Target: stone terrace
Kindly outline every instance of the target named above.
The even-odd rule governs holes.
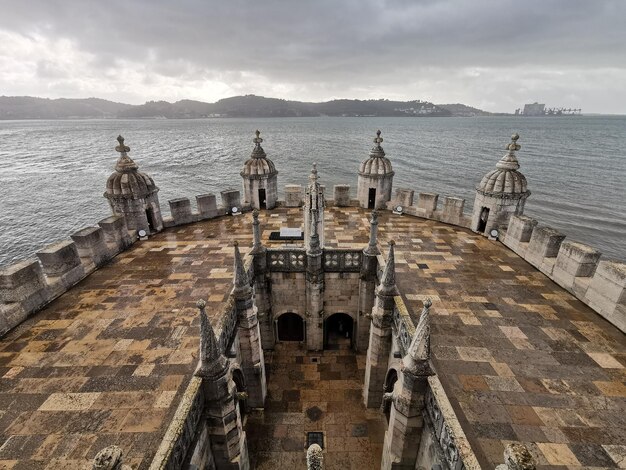
[[[239,240],[244,252],[251,244],[250,214],[212,220],[172,229],[138,243],[0,340],[0,469],[40,469],[89,468],[88,462],[103,446],[120,444],[132,469],[147,469],[190,376],[197,358],[198,324],[195,301],[202,297],[208,300],[207,313],[216,312],[230,291],[232,279],[232,240]],[[543,469],[606,467],[626,466],[626,341],[619,331],[509,250],[467,230],[427,220],[385,213],[380,216],[380,240],[396,239],[398,283],[409,309],[418,313],[424,297],[432,297],[432,340],[435,366],[466,433],[486,469],[501,461],[503,446],[509,441],[526,441]],[[356,208],[330,208],[326,213],[326,246],[335,247],[366,246],[368,232],[367,211]],[[262,213],[263,241],[281,225],[300,226],[303,218],[299,209],[282,209]]]

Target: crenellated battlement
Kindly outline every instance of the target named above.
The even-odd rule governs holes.
[[[36,253],[36,257],[10,265],[0,270],[0,335],[3,335],[50,302],[58,297],[87,276],[110,261],[114,257],[131,246],[136,239],[136,231],[129,231],[124,217],[117,215],[101,220],[98,225],[84,228],[72,234],[70,239],[57,242],[47,246]]]
[[[558,231],[549,227],[539,225],[537,221],[529,217],[521,216],[512,216],[509,227],[503,239],[504,244],[551,279],[590,307],[622,331],[626,333],[626,263],[602,259],[599,251],[587,245],[572,241],[565,241],[566,236]]]

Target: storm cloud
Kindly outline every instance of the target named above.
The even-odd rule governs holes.
[[[234,95],[251,93],[268,96],[313,101],[341,98],[427,99],[438,103],[461,102],[492,111],[511,111],[527,102],[538,100],[552,106],[580,107],[585,112],[626,113],[626,2],[622,0],[532,0],[523,2],[507,0],[409,0],[225,1],[187,0],[95,1],[12,0],[0,2],[0,94],[52,97],[98,97],[133,103],[162,99],[171,101],[185,98],[212,101]]]

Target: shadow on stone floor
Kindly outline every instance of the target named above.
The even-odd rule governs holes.
[[[326,470],[365,469],[379,469],[386,423],[384,416],[377,410],[366,409],[362,402],[362,391],[366,356],[349,350],[349,342],[336,349],[319,352],[308,352],[298,343],[277,344],[275,351],[266,351],[265,355],[268,378],[268,395],[264,411],[252,411],[247,417],[246,424],[252,467],[258,469],[306,469],[305,457],[307,432],[321,431],[324,435],[324,461]]]

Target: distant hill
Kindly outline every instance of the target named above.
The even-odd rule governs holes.
[[[483,110],[458,103],[452,104],[440,104],[436,106],[450,111],[453,115],[458,116],[466,117],[483,116],[488,116],[492,115],[492,113],[484,111]]]
[[[124,110],[133,106],[128,104],[118,103],[97,98],[77,99],[50,99],[30,97],[14,97],[0,96],[0,119],[57,119],[80,118],[115,118]]]
[[[165,101],[149,101],[142,105],[131,105],[94,98],[82,99],[48,99],[29,97],[12,97],[0,96],[0,119],[60,119],[83,118],[104,118],[187,119],[213,117],[292,117],[315,116],[375,116],[438,117],[461,116],[482,116],[491,114],[462,104],[436,105],[430,102],[418,100],[404,102],[383,99],[375,100],[359,100],[341,99],[318,103],[294,101],[250,95],[223,98],[215,103],[208,103],[190,100],[183,100],[172,103]]]

